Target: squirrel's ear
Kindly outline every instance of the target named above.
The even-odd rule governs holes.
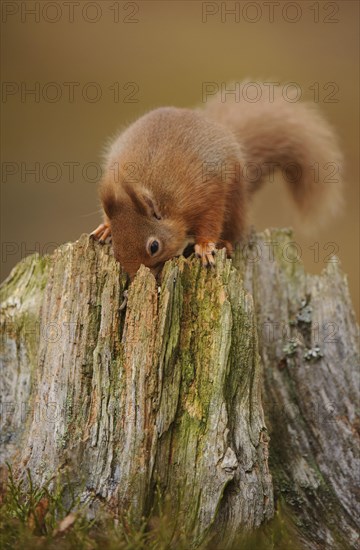
[[[148,194],[144,194],[143,197],[149,210],[149,214],[159,220],[161,219],[161,214],[157,204],[156,203]]]
[[[109,219],[113,218],[120,209],[121,205],[116,196],[113,187],[109,183],[103,182],[100,186],[100,197],[104,210],[106,214]]]
[[[147,191],[140,189],[136,189],[126,184],[125,189],[137,211],[142,215],[152,217],[156,217],[157,219],[161,219],[161,215],[159,210],[155,202],[152,198]]]

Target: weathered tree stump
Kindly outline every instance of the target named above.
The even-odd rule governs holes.
[[[158,491],[192,535],[195,546],[210,537],[224,548],[242,532],[255,529],[272,517],[279,500],[285,503],[304,548],[360,548],[357,530],[360,497],[356,486],[359,471],[358,368],[357,350],[358,334],[346,281],[337,263],[330,263],[321,276],[305,275],[302,265],[291,256],[291,232],[275,230],[252,236],[249,242],[238,250],[233,261],[225,258],[224,251],[218,252],[216,270],[204,270],[196,259],[175,259],[165,265],[160,289],[148,269],[142,267],[130,288],[126,310],[119,310],[127,279],[112,256],[110,245],[102,246],[83,235],[77,243],[62,245],[51,257],[32,256],[19,263],[2,286],[1,347],[3,365],[2,413],[3,459],[11,461],[18,476],[28,467],[39,484],[66,469],[83,500],[93,508],[102,503],[117,512],[131,508],[135,522],[150,511]]]

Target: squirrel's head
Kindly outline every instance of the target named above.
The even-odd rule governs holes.
[[[143,189],[139,186],[122,186],[124,192],[120,197],[116,196],[113,187],[105,184],[101,188],[101,199],[106,214],[110,222],[114,255],[128,274],[131,280],[135,277],[137,271],[142,263],[149,268],[156,277],[166,260],[181,254],[187,243],[185,227],[184,229],[181,224],[163,217],[158,205],[148,191]]]

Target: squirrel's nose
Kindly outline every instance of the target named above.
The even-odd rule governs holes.
[[[151,273],[154,275],[155,279],[156,278],[160,272],[163,266],[163,264],[162,263],[150,268]]]

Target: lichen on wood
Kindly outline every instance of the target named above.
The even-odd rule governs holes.
[[[285,503],[305,548],[357,546],[355,472],[358,462],[356,353],[357,330],[346,283],[338,264],[331,264],[321,276],[306,275],[300,262],[292,262],[284,252],[294,239],[289,231],[274,230],[251,236],[245,250],[256,249],[257,257],[238,249],[233,260],[226,259],[224,251],[218,251],[215,270],[204,270],[196,259],[178,258],[166,263],[159,287],[148,269],[142,266],[130,288],[126,310],[119,309],[127,282],[108,245],[102,246],[83,235],[76,243],[61,246],[51,257],[29,257],[18,265],[2,286],[2,320],[4,458],[12,460],[19,477],[27,466],[40,484],[65,469],[84,502],[94,511],[103,504],[116,513],[130,509],[135,522],[147,515],[158,499],[164,500],[197,546],[206,540],[231,545],[239,535],[256,529],[271,518],[280,498]],[[328,338],[329,323],[335,323],[337,339]],[[271,255],[269,243],[278,243]]]

